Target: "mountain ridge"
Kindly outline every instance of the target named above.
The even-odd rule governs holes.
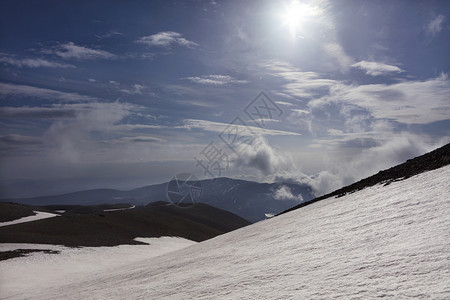
[[[199,181],[202,187],[202,193],[198,201],[215,207],[229,211],[251,222],[256,222],[265,219],[267,214],[276,214],[285,210],[302,201],[312,199],[314,195],[310,186],[298,184],[277,182],[275,183],[261,183],[244,180],[221,177],[213,179],[207,179]],[[167,183],[151,185],[125,191],[112,189],[94,189],[57,195],[26,198],[0,199],[0,202],[12,202],[36,206],[51,205],[89,205],[112,204],[127,203],[141,206],[157,201],[170,201],[167,197]],[[288,188],[293,197],[285,199],[277,199],[275,194],[278,189],[284,186]]]

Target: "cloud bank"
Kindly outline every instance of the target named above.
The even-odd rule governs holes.
[[[429,140],[425,136],[414,134],[404,132],[396,135],[375,147],[371,147],[362,151],[347,156],[344,154],[338,154],[328,161],[329,169],[312,175],[307,175],[302,172],[300,167],[295,166],[293,162],[286,164],[291,167],[286,168],[267,177],[270,181],[304,184],[311,186],[316,196],[318,196],[328,193],[374,174],[381,170],[385,169],[404,162],[407,160],[426,153],[443,145],[449,142],[449,139],[442,139],[436,143]]]

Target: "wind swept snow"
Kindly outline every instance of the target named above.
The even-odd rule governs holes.
[[[82,281],[72,282],[68,279],[67,284],[49,289],[39,288],[14,295],[18,298],[31,297],[35,299],[63,298],[78,299],[92,298],[99,299],[236,299],[363,299],[379,297],[450,299],[450,277],[448,263],[450,259],[450,187],[448,181],[450,177],[450,165],[433,171],[426,172],[402,181],[394,182],[387,186],[378,185],[338,198],[329,198],[279,216],[251,225],[184,249],[153,258],[149,258],[100,274],[95,274]]]
[[[37,214],[36,215],[24,217],[11,221],[4,222],[0,222],[0,226],[6,226],[11,225],[28,222],[54,217],[59,216],[58,214],[51,213],[45,212],[35,211],[33,212]]]
[[[8,243],[0,244],[0,251],[10,251],[18,249],[35,249],[61,251],[61,253],[55,254],[34,253],[24,257],[20,257],[0,262],[0,298],[24,298],[31,297],[36,292],[56,286],[61,286],[68,283],[80,282],[94,275],[111,274],[129,264],[145,260],[193,245],[198,243],[183,238],[173,237],[161,237],[159,238],[136,238],[135,240],[149,244],[147,245],[123,245],[111,247],[92,247],[72,248],[56,245],[32,244],[12,244]]]

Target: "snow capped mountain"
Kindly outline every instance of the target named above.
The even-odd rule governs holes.
[[[421,298],[446,299],[450,298],[448,262],[450,258],[450,204],[448,200],[450,193],[450,165],[385,185],[379,184],[338,197],[331,197],[265,221],[254,224],[189,247],[160,256],[141,260],[103,274],[96,274],[87,277],[82,281],[71,281],[69,276],[66,284],[43,290],[30,290],[9,296],[16,298],[50,299],[55,298],[86,299],[225,299],[363,299],[380,297],[399,298]]]

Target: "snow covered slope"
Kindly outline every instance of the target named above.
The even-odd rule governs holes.
[[[12,244],[8,243],[0,244],[0,251],[10,251],[18,249],[38,249],[59,251],[59,254],[36,253],[23,257],[0,261],[0,298],[20,298],[29,296],[37,291],[56,286],[61,286],[69,282],[80,282],[94,274],[108,274],[129,264],[151,258],[195,244],[196,242],[177,237],[162,237],[158,238],[139,238],[135,239],[148,244],[146,245],[121,245],[113,247],[88,247],[72,248],[56,245],[34,244]]]
[[[34,290],[29,294],[18,294],[12,298],[63,299],[263,299],[363,299],[379,297],[450,299],[450,275],[449,271],[450,249],[450,165],[433,171],[426,172],[402,181],[394,182],[387,186],[378,185],[338,198],[329,198],[283,215],[245,227],[192,246],[154,258],[145,259],[106,273],[88,277],[82,282],[75,282],[45,290]]]

